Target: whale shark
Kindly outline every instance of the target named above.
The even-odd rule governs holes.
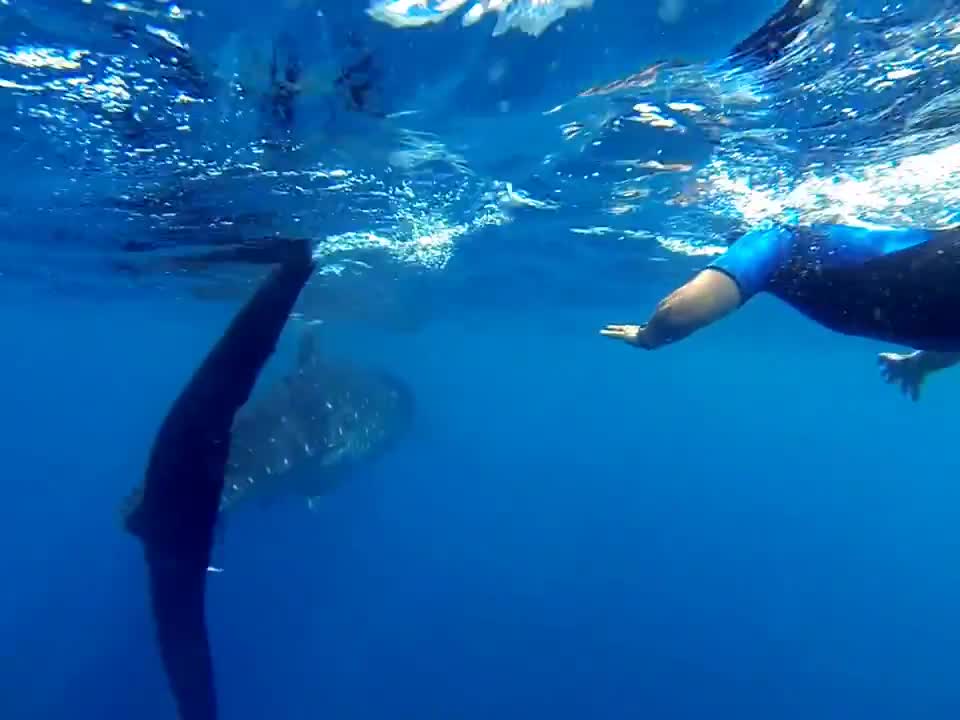
[[[302,335],[296,364],[291,372],[274,383],[240,410],[234,423],[220,510],[222,515],[254,500],[264,504],[285,495],[305,497],[312,508],[316,499],[336,489],[358,466],[384,454],[405,434],[411,424],[414,412],[413,394],[405,382],[390,373],[327,360],[317,350],[316,336],[308,329]]]
[[[149,578],[149,591],[159,652],[181,720],[216,720],[218,714],[211,654],[205,616],[206,583],[231,444],[231,434],[237,412],[247,402],[264,365],[273,352],[298,297],[315,268],[310,241],[294,241],[279,267],[270,273],[236,315],[172,405],[155,436],[142,484],[125,503],[125,528],[141,541]]]

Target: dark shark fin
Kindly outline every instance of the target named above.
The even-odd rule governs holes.
[[[150,581],[150,595],[159,650],[179,712],[180,720],[215,720],[217,713],[212,664],[205,618],[205,589],[228,458],[231,429],[237,410],[246,402],[264,364],[273,352],[297,298],[314,269],[309,241],[292,242],[284,262],[263,281],[251,299],[242,307],[174,403],[155,438],[143,486],[127,500],[126,528],[142,540]]]

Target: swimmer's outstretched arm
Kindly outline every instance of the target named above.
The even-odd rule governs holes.
[[[881,353],[878,357],[884,378],[888,383],[900,385],[901,391],[915,401],[919,399],[920,390],[926,377],[933,373],[953,366],[960,363],[960,353],[953,353],[929,351],[917,351],[908,354],[888,353]]]
[[[741,305],[741,294],[737,283],[727,274],[719,270],[709,268],[702,271],[688,283],[673,292],[659,303],[653,315],[645,325],[607,325],[600,333],[605,336],[623,341],[635,346],[650,350],[682,339],[732,312]]]

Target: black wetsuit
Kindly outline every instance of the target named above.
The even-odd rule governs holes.
[[[867,228],[833,225],[803,227],[775,227],[752,231],[744,235],[709,267],[722,271],[737,282],[744,302],[762,290],[771,293],[824,326],[842,333],[871,338],[925,350],[960,351],[960,229],[936,230]]]

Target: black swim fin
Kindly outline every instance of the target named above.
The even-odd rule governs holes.
[[[126,503],[126,528],[142,540],[150,581],[150,593],[160,654],[174,695],[181,720],[215,720],[217,713],[211,656],[205,619],[205,592],[235,413],[247,400],[262,368],[274,350],[295,302],[314,269],[310,243],[304,240],[292,242],[285,260],[263,282],[228,327],[174,403],[155,438],[143,484]]]

